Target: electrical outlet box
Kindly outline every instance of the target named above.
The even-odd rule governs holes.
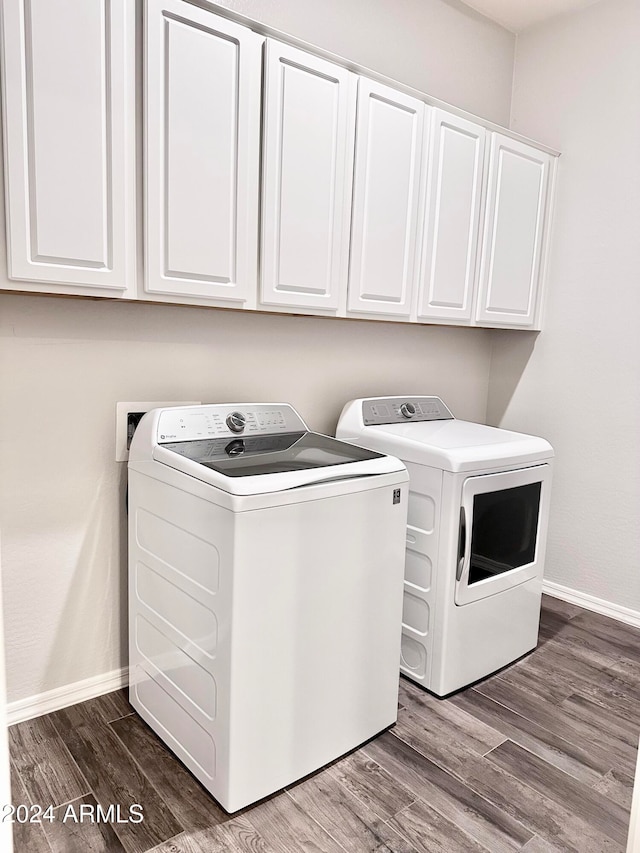
[[[129,456],[129,445],[134,432],[143,414],[152,409],[179,406],[188,406],[201,405],[200,401],[179,401],[175,402],[157,401],[155,402],[117,402],[116,407],[116,461],[120,462],[127,461]]]

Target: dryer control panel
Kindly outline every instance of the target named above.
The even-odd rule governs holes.
[[[367,399],[362,402],[362,412],[363,422],[365,426],[390,424],[407,421],[425,421],[453,419],[453,415],[439,397],[387,397],[389,398]]]
[[[292,432],[307,431],[307,426],[293,408],[287,404],[259,404],[237,403],[239,404],[211,405],[167,409],[160,411],[157,423],[157,443],[162,444],[179,441],[192,441],[218,437],[266,435]]]

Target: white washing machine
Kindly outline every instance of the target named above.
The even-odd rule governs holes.
[[[401,672],[439,696],[447,695],[482,678],[521,657],[537,645],[552,468],[553,448],[544,439],[456,419],[439,398],[420,396],[352,400],[343,408],[336,436],[363,447],[398,456],[405,462],[410,476],[402,634]]]
[[[233,812],[297,780],[370,738],[396,721],[408,474],[399,460],[310,432],[296,411],[288,404],[233,404],[155,410],[144,416],[133,437],[129,461],[129,613],[130,701],[136,710],[228,812]]]

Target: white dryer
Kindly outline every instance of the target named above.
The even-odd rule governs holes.
[[[233,812],[297,780],[377,734],[396,720],[408,475],[399,460],[310,432],[296,411],[288,404],[233,404],[155,410],[144,416],[132,440],[129,463],[129,613],[130,701],[136,710],[228,812]]]
[[[553,449],[545,439],[455,419],[440,398],[420,396],[352,400],[343,408],[336,436],[365,448],[396,455],[405,462],[410,476],[402,634],[401,672],[439,696],[447,695],[507,665],[534,648],[537,643],[552,467]]]

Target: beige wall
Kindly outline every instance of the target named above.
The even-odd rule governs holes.
[[[495,334],[488,412],[490,423],[537,432],[549,439],[557,451],[546,574],[550,581],[640,612],[640,540],[637,533],[640,516],[640,332],[640,112],[637,107],[640,84],[640,5],[634,0],[606,0],[580,12],[536,28],[518,37],[514,82],[512,129],[544,140],[562,150],[544,332],[537,338],[505,332]]]
[[[479,420],[485,417],[489,358],[487,332],[340,320],[249,314],[220,310],[13,295],[1,296],[0,355],[3,418],[0,427],[1,504],[9,698],[20,698],[117,668],[126,662],[125,628],[126,522],[122,508],[126,466],[115,462],[115,405],[118,400],[291,401],[315,430],[333,431],[343,402],[358,395],[388,394],[406,391],[441,394],[458,415]]]
[[[3,571],[9,700],[15,701],[119,668],[126,663],[126,553],[123,499],[126,468],[114,461],[115,402],[128,400],[199,399],[205,402],[254,399],[291,401],[316,430],[333,430],[342,404],[353,396],[407,392],[440,394],[458,416],[482,421],[486,414],[491,334],[480,330],[250,314],[197,308],[0,294],[0,515],[3,531]],[[514,37],[452,0],[356,0],[320,4],[298,0],[276,2],[232,3],[237,10],[498,122],[508,121]],[[0,257],[0,275],[5,276],[5,260]]]

